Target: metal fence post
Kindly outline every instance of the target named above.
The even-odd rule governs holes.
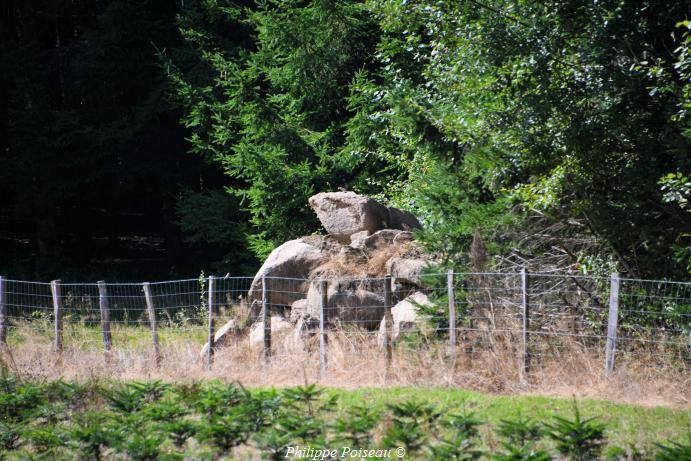
[[[211,370],[213,363],[213,358],[215,351],[215,329],[214,308],[215,278],[211,274],[208,278],[208,337],[207,360],[207,368]]]
[[[619,292],[620,284],[619,273],[612,273],[610,283],[610,293],[608,319],[608,325],[605,355],[605,372],[606,376],[610,376],[614,370],[614,366],[616,346],[617,327],[618,323],[619,297]]]
[[[106,357],[112,346],[112,340],[109,315],[109,307],[107,293],[106,281],[99,281],[97,282],[99,294],[99,304],[101,319],[104,348],[106,352]]]
[[[265,363],[268,363],[271,356],[271,322],[270,301],[269,297],[270,293],[268,285],[269,279],[263,273],[262,278],[262,307],[263,329],[263,355]]]
[[[521,290],[522,294],[521,298],[522,310],[522,319],[521,338],[522,356],[520,374],[521,380],[525,381],[528,377],[530,362],[529,342],[530,338],[530,300],[529,296],[530,278],[529,274],[524,266],[521,271]]]
[[[392,364],[393,356],[393,328],[392,305],[392,278],[390,274],[386,274],[384,281],[385,298],[384,302],[385,314],[385,329],[384,342],[386,358],[386,371],[388,372]]]
[[[147,309],[152,336],[152,340],[154,353],[154,360],[157,367],[160,362],[160,353],[157,329],[157,322],[154,303],[149,282],[143,282],[143,289],[147,306]]]
[[[6,296],[5,281],[4,277],[0,276],[0,345],[6,345]]]
[[[60,284],[60,280],[53,280],[51,283],[51,289],[53,301],[55,324],[55,330],[54,349],[59,352],[63,350],[63,335],[62,314],[61,303]]]
[[[457,333],[456,330],[456,315],[455,292],[455,282],[453,269],[449,269],[447,273],[448,309],[449,307],[449,354],[455,358],[456,354]]]
[[[320,308],[319,331],[319,348],[320,371],[320,379],[322,380],[326,378],[327,366],[326,338],[325,331],[325,321],[328,299],[328,280],[320,280]]]

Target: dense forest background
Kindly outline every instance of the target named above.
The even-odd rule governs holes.
[[[415,212],[426,228],[419,238],[447,264],[475,270],[500,269],[526,264],[537,270],[571,269],[595,275],[617,269],[631,276],[688,279],[691,269],[691,70],[690,1],[610,0],[596,2],[515,0],[477,1],[380,1],[64,0],[6,0],[0,8],[0,275],[31,278],[138,280],[197,275],[201,269],[218,273],[250,274],[275,246],[291,238],[320,231],[306,199],[315,192],[348,188]]]

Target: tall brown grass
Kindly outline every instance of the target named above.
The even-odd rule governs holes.
[[[271,358],[264,361],[260,344],[253,347],[245,336],[216,351],[213,366],[209,370],[199,353],[204,341],[204,327],[181,329],[161,329],[162,362],[156,367],[147,329],[138,328],[136,332],[114,331],[114,347],[107,355],[102,349],[97,328],[77,327],[66,331],[65,349],[60,353],[53,351],[50,332],[34,328],[21,329],[10,338],[9,346],[2,351],[2,360],[13,372],[25,379],[63,379],[80,381],[92,379],[152,380],[186,382],[209,379],[236,381],[249,386],[288,386],[314,382],[327,386],[346,388],[394,386],[428,386],[459,387],[477,391],[508,394],[542,394],[598,398],[640,405],[691,409],[691,373],[688,366],[661,343],[647,349],[618,354],[614,375],[606,378],[603,373],[604,353],[599,344],[585,344],[576,338],[536,338],[528,378],[523,381],[519,374],[518,338],[508,333],[462,332],[454,358],[449,355],[448,346],[442,341],[414,336],[397,341],[390,368],[373,332],[354,331],[329,332],[326,376],[319,381],[318,338],[314,336],[298,343],[291,335],[275,338]]]

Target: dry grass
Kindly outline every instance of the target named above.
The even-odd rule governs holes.
[[[386,264],[390,259],[398,257],[418,258],[423,257],[423,252],[419,246],[412,242],[406,242],[399,244],[380,244],[370,248],[366,246],[358,249],[345,245],[338,245],[331,248],[330,257],[310,272],[309,279],[314,280],[321,278],[338,280],[344,278],[383,278],[387,273]]]
[[[328,339],[328,366],[326,378],[319,381],[318,343],[315,336],[299,347],[291,336],[274,338],[273,356],[267,364],[263,360],[260,346],[251,347],[247,338],[217,351],[212,369],[208,370],[199,354],[204,338],[204,327],[197,327],[183,330],[162,329],[160,333],[163,359],[160,367],[154,365],[148,330],[129,326],[136,331],[114,331],[114,348],[107,358],[101,348],[98,329],[92,328],[85,332],[78,327],[65,335],[65,349],[60,355],[53,351],[49,333],[36,329],[27,329],[11,338],[10,347],[1,354],[4,361],[22,378],[83,380],[109,378],[128,380],[158,379],[177,382],[188,382],[204,379],[235,381],[252,386],[288,386],[320,381],[322,385],[343,388],[404,386],[447,386],[503,394],[534,394],[587,397],[646,406],[664,406],[681,409],[691,409],[691,375],[688,364],[675,363],[668,351],[660,348],[617,357],[617,371],[608,379],[602,373],[604,359],[600,351],[568,338],[544,348],[533,358],[528,383],[520,380],[515,338],[504,334],[477,333],[458,346],[454,364],[445,344],[431,343],[419,338],[400,342],[394,351],[393,365],[387,370],[383,352],[377,344],[376,334],[356,331],[331,333]]]

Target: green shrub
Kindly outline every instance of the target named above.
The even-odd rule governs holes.
[[[553,424],[547,424],[549,437],[555,441],[559,452],[574,461],[583,461],[597,458],[606,440],[604,434],[605,426],[594,418],[582,419],[580,413],[577,403],[574,398],[574,420],[555,416]]]
[[[501,444],[502,451],[490,457],[496,461],[547,461],[553,458],[548,452],[536,448],[537,443],[545,433],[545,431],[542,425],[520,414],[517,418],[508,420],[501,420],[495,432],[505,440]]]
[[[666,443],[656,444],[659,450],[656,456],[656,461],[686,461],[691,460],[691,431],[690,431],[686,442],[681,442],[667,441]]]

